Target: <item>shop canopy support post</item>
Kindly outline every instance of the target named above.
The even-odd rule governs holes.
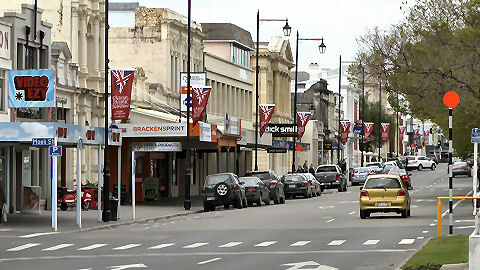
[[[117,175],[117,195],[118,199],[117,212],[117,220],[120,220],[120,210],[121,202],[120,204],[121,198],[121,146],[119,146],[117,152]]]
[[[96,197],[98,198],[97,205],[98,215],[97,219],[98,223],[102,222],[102,201],[101,197],[102,187],[102,173],[101,175],[102,169],[101,171],[102,165],[102,147],[100,144],[98,147],[98,173],[97,192],[98,196]]]
[[[132,176],[131,174],[132,181],[131,179],[132,185],[131,191],[132,203],[132,220],[135,220],[135,199],[136,201],[135,194],[135,168],[136,164],[135,159],[135,151],[132,151]]]
[[[51,211],[52,217],[52,230],[56,232],[58,228],[57,225],[57,216],[58,218],[57,209],[57,158],[54,154],[51,158],[52,166],[51,180],[52,204],[52,213]],[[57,139],[55,136],[54,141],[54,145],[57,146]]]
[[[81,187],[82,183],[81,178],[81,157],[82,139],[80,138],[77,145],[77,179],[76,183],[77,187],[76,196],[76,223],[80,229],[81,227],[82,229],[81,216]]]

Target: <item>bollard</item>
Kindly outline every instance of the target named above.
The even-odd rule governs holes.
[[[437,237],[443,236],[442,235],[442,205],[441,200],[442,199],[438,198],[437,209]]]

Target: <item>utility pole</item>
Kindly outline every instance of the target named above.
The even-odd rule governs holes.
[[[338,128],[337,147],[337,164],[341,163],[340,162],[340,147],[341,141],[340,143],[341,137],[341,109],[341,74],[341,64],[342,64],[341,60],[341,56],[340,54],[339,61],[339,80],[338,97],[339,101],[338,106]]]
[[[379,75],[379,115],[378,132],[378,160],[380,160],[381,156],[381,121],[381,106],[382,102],[381,97],[381,89],[382,91],[381,84],[381,78]]]

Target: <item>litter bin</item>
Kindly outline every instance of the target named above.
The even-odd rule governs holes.
[[[118,199],[114,197],[110,197],[109,201],[110,201],[111,219],[113,221],[117,221],[118,202]]]

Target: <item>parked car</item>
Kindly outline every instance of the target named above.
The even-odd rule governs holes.
[[[438,161],[439,163],[438,158],[436,155],[431,155],[426,157],[428,158],[433,161],[434,161],[436,165],[438,165]]]
[[[321,196],[321,186],[317,179],[310,173],[304,173],[305,176],[309,182],[312,188],[312,195],[315,196]]]
[[[412,169],[416,169],[420,171],[424,168],[430,168],[431,170],[435,170],[436,166],[435,162],[431,160],[425,156],[411,156],[407,157],[408,162],[407,164],[407,168]]]
[[[270,203],[270,199],[269,188],[257,177],[242,177],[238,179],[243,185],[245,189],[245,192],[248,206],[252,206],[255,202],[257,206],[261,206],[262,202],[263,202],[267,205],[271,204]]]
[[[254,176],[260,178],[269,189],[270,197],[270,199],[274,201],[275,204],[281,204],[285,203],[285,201],[284,184],[279,181],[279,177],[272,171],[251,171],[245,173],[245,176]]]
[[[352,185],[356,185],[363,184],[368,176],[372,174],[372,172],[371,167],[357,167],[359,168],[354,168],[352,173],[351,175],[351,179]]]
[[[328,189],[337,188],[339,192],[347,190],[347,180],[345,176],[338,165],[321,165],[317,167],[315,174],[315,178],[320,182],[321,186],[322,193],[324,189]]]
[[[245,188],[241,184],[236,175],[232,173],[222,173],[218,174],[208,175],[205,180],[204,185],[202,189],[204,211],[214,211],[217,206],[223,205],[227,210],[233,203],[233,206],[239,209],[247,206],[247,202],[245,194]]]
[[[453,164],[452,175],[454,177],[458,175],[466,175],[469,177],[471,177],[471,167],[466,163],[468,162],[458,161],[460,162],[456,162]]]
[[[399,176],[395,175],[370,175],[367,179],[360,193],[360,218],[364,219],[370,216],[370,214],[377,212],[395,212],[401,214],[403,218],[410,216],[410,207],[411,201],[408,190],[412,190],[412,187],[406,187],[401,180]]]
[[[406,187],[410,187],[411,186],[411,182],[410,175],[405,169],[392,169],[394,170],[390,170],[389,174],[392,175],[396,175],[400,176],[401,180],[402,180]]]
[[[281,179],[281,181],[285,186],[285,195],[287,198],[290,197],[294,198],[299,195],[305,197],[303,198],[308,198],[312,197],[312,189],[310,184],[304,174],[298,173],[294,173],[296,174],[288,174],[284,175]]]
[[[389,170],[398,169],[398,165],[397,167],[396,164],[388,163],[386,165],[385,163],[382,171],[385,174],[387,174],[391,171]]]

